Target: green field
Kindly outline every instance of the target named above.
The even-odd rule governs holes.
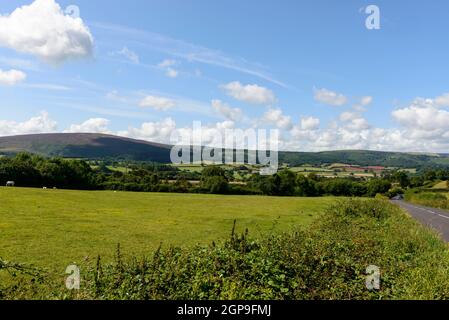
[[[182,194],[136,193],[101,191],[78,191],[17,188],[2,188],[0,190],[0,258],[25,263],[60,271],[69,264],[82,262],[86,258],[93,259],[100,253],[105,260],[111,259],[118,242],[128,254],[142,255],[151,253],[159,244],[188,246],[200,243],[205,244],[228,237],[231,231],[234,219],[237,219],[238,232],[248,227],[254,238],[265,232],[287,230],[299,225],[306,225],[312,221],[314,216],[320,212],[332,202],[334,198],[286,198],[251,196],[225,196]]]
[[[438,183],[431,188],[433,189],[448,189],[448,182],[446,181],[442,181]]]

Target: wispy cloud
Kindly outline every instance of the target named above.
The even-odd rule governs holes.
[[[40,71],[39,67],[38,66],[35,61],[24,59],[7,57],[3,56],[0,56],[0,65],[27,70],[32,71]]]
[[[31,84],[23,84],[22,87],[30,88],[35,89],[49,90],[56,91],[67,91],[73,89],[71,88],[66,86],[54,84],[44,83],[33,83]]]
[[[96,22],[90,25],[91,27],[114,33],[114,35],[124,35],[128,40],[132,40],[149,49],[165,53],[175,57],[184,59],[188,61],[206,64],[226,68],[257,77],[285,88],[291,88],[287,84],[275,78],[271,75],[261,70],[261,68],[240,57],[233,57],[218,50],[211,49],[203,46],[193,44],[182,40],[176,39],[157,33],[112,24],[108,24]]]

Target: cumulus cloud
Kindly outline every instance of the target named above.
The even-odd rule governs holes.
[[[314,99],[319,102],[327,105],[336,106],[342,106],[346,104],[348,100],[344,95],[324,88],[320,89],[315,89],[314,95]]]
[[[80,124],[72,124],[69,129],[68,129],[63,132],[72,133],[109,133],[111,132],[107,128],[110,122],[108,119],[100,118],[92,118]]]
[[[314,130],[318,129],[320,125],[320,121],[318,118],[310,117],[303,117],[300,122],[301,128],[301,129],[306,130]]]
[[[373,100],[374,100],[372,96],[365,96],[361,98],[360,101],[353,106],[353,109],[357,111],[362,112],[366,111],[366,107],[372,104]]]
[[[10,121],[6,120],[0,120],[0,136],[6,136],[27,134],[48,133],[55,132],[57,128],[57,123],[49,117],[48,112],[44,111],[39,114],[39,115],[28,120],[23,122]]]
[[[439,103],[435,100],[429,99],[424,99],[418,98],[410,106],[393,111],[392,114],[393,118],[400,124],[410,130],[412,130],[416,133],[420,132],[420,135],[430,135],[435,136],[442,135],[449,130],[449,111],[442,109],[438,107]]]
[[[25,80],[27,76],[24,72],[17,70],[13,69],[8,71],[4,71],[0,68],[0,85],[5,85],[12,86]]]
[[[239,82],[235,81],[222,86],[222,87],[226,92],[227,94],[237,100],[252,104],[270,105],[276,102],[276,98],[273,92],[266,88],[259,86],[255,84],[251,85],[243,85]]]
[[[176,103],[172,100],[167,98],[154,96],[147,96],[141,100],[139,104],[140,107],[149,107],[155,109],[153,110],[162,111],[166,111],[174,107],[175,107]]]
[[[281,129],[290,130],[293,126],[293,124],[290,116],[286,116],[284,115],[282,110],[278,108],[271,108],[263,115],[262,120],[262,122],[265,122],[273,124],[278,128]]]
[[[339,117],[341,121],[345,122],[353,120],[359,117],[359,114],[355,112],[354,112],[346,111],[348,112],[343,112]]]
[[[127,137],[149,141],[165,143],[170,143],[170,136],[176,128],[176,122],[171,118],[167,118],[159,122],[145,122],[138,128],[133,127],[129,127],[127,131],[122,131],[118,132],[118,135]]]
[[[435,103],[439,106],[442,106],[449,107],[449,93],[446,93],[441,96],[440,96],[435,99]]]
[[[238,121],[242,118],[242,113],[241,109],[237,108],[233,108],[219,100],[213,100],[212,102],[212,106],[215,111],[227,119],[233,121]]]
[[[371,126],[365,118],[358,112],[345,112],[340,115],[341,123],[334,123],[326,128],[317,130],[306,130],[296,125],[290,132],[292,139],[283,142],[283,149],[317,151],[343,149],[363,149],[389,151],[418,152],[441,152],[446,153],[449,148],[449,110],[442,108],[443,103],[440,97],[433,99],[417,98],[408,106],[397,109],[392,112],[392,117],[400,125],[395,128],[380,128]]]
[[[11,14],[0,16],[0,46],[11,48],[19,52],[35,55],[45,61],[52,63],[60,63],[69,59],[87,57],[91,55],[93,50],[93,38],[88,28],[81,18],[65,15],[60,6],[53,0],[35,0],[32,4],[23,6],[14,10]]]

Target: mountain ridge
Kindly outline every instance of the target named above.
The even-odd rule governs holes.
[[[56,157],[98,159],[113,158],[140,161],[148,161],[170,163],[170,145],[105,134],[93,133],[49,133],[47,134],[34,134],[0,137],[0,154],[11,155],[20,152],[29,152],[45,156]],[[342,163],[362,165],[377,165],[393,167],[422,167],[428,165],[449,167],[449,156],[445,154],[414,153],[361,150],[337,150],[333,151],[311,152],[280,151],[279,156],[280,162],[292,166],[308,164],[317,165],[342,162]]]

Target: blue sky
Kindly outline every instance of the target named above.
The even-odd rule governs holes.
[[[282,131],[282,149],[301,150],[365,149],[432,152],[449,152],[449,87],[449,43],[447,39],[449,3],[445,1],[330,1],[228,1],[159,1],[133,0],[125,1],[0,0],[0,135],[72,131],[104,132],[166,143],[171,129],[192,127],[192,121],[201,121],[210,128],[246,128],[250,127],[277,128]],[[380,30],[367,30],[365,8],[373,3],[380,9]],[[71,5],[79,7],[80,19],[64,11]]]

